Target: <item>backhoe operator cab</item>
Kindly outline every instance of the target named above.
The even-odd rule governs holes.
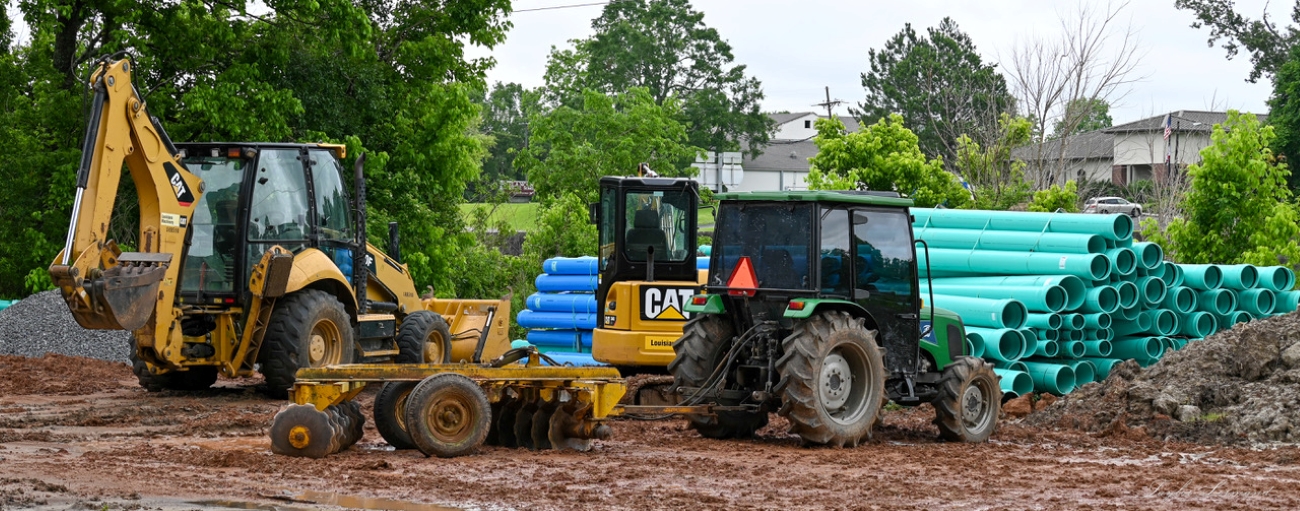
[[[173,144],[131,85],[132,60],[100,59],[89,81],[94,97],[87,129],[68,239],[48,270],[75,318],[84,328],[133,330],[132,363],[141,385],[151,390],[207,388],[220,373],[233,377],[262,373],[272,396],[285,396],[300,369],[369,359],[403,362],[450,362],[452,344],[444,314],[460,319],[466,310],[442,311],[420,300],[407,269],[398,259],[395,224],[390,224],[390,256],[365,242],[363,154],[355,164],[351,197],[340,160],[346,156],[344,146],[324,144],[227,143]],[[123,252],[107,233],[124,165],[131,174],[139,198],[140,230],[136,252]],[[489,331],[490,311],[480,331]]]
[[[593,205],[593,217],[598,225],[600,278],[596,296],[602,317],[593,333],[592,355],[595,360],[639,372],[660,372],[673,358],[672,343],[679,337],[687,316],[683,306],[700,288],[701,274],[696,265],[697,237],[698,182],[687,179],[619,177],[603,177],[600,181],[600,202]]]
[[[692,417],[692,425],[705,436],[719,438],[748,436],[767,423],[768,411],[780,413],[807,443],[853,446],[869,437],[885,397],[905,406],[931,401],[937,410],[936,423],[945,439],[982,442],[996,429],[1001,393],[992,365],[965,354],[964,327],[956,314],[924,306],[918,283],[917,261],[909,211],[912,200],[881,192],[754,192],[721,194],[706,292],[693,297],[685,310],[695,314],[674,346],[676,357],[669,367],[685,405],[714,404],[716,415]]]

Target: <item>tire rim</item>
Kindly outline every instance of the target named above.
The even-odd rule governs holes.
[[[990,408],[990,399],[991,393],[986,381],[976,380],[967,386],[961,397],[960,402],[963,426],[969,431],[978,431],[983,429],[991,419]]]
[[[443,348],[445,343],[443,336],[440,331],[431,331],[425,341],[424,352],[424,362],[439,364],[444,362],[445,356]]]
[[[818,395],[821,406],[832,420],[841,424],[854,424],[867,410],[866,396],[869,379],[866,355],[859,347],[851,344],[844,344],[833,349],[823,360],[818,380]]]
[[[342,338],[340,331],[332,321],[322,320],[313,325],[309,339],[308,346],[309,366],[314,367],[320,367],[340,363],[342,358],[342,352],[341,348]]]
[[[426,409],[425,416],[431,435],[442,444],[458,444],[470,437],[473,431],[473,406],[468,396],[460,392],[448,391],[435,398],[433,403]]]
[[[415,385],[410,385],[397,396],[396,402],[394,408],[394,420],[402,431],[409,431],[406,425],[405,419],[407,400]]]

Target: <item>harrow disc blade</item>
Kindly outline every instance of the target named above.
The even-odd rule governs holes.
[[[530,436],[534,447],[539,450],[552,448],[552,444],[548,438],[550,421],[552,417],[559,405],[558,401],[547,401],[539,405],[537,410],[532,417],[532,424],[530,432]]]
[[[493,422],[490,424],[488,433],[483,444],[491,446],[501,445],[500,438],[499,427],[502,413],[509,404],[509,398],[503,396],[500,400],[490,405],[491,414]]]
[[[536,450],[537,446],[533,443],[532,432],[532,420],[539,407],[536,401],[526,401],[518,411],[515,418],[514,429],[514,433],[516,440],[520,447],[525,447],[531,450]]]
[[[300,457],[321,458],[331,454],[336,443],[334,431],[329,414],[319,411],[313,405],[304,405],[290,404],[277,413],[273,420],[270,430],[272,449],[273,453]]]
[[[567,449],[585,452],[590,450],[594,442],[592,438],[577,438],[569,436],[568,432],[578,430],[581,426],[581,422],[573,414],[575,407],[569,406],[557,408],[550,418],[548,430],[548,439],[554,449],[559,450]]]
[[[502,447],[513,448],[519,447],[518,439],[515,433],[515,420],[520,407],[523,403],[518,399],[512,398],[502,406],[500,414],[493,413],[494,422],[492,429],[496,431],[497,435],[497,440]]]

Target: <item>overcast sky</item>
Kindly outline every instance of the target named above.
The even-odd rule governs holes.
[[[968,33],[985,60],[994,63],[1009,55],[1018,42],[1037,35],[1052,36],[1060,33],[1059,14],[1068,14],[1078,6],[1074,1],[1022,0],[947,1],[914,0],[878,2],[815,0],[788,1],[766,0],[692,0],[694,7],[705,14],[704,21],[732,45],[737,63],[747,65],[749,74],[761,80],[765,92],[764,111],[812,111],[825,97],[824,87],[829,86],[832,98],[855,102],[865,98],[859,75],[868,68],[868,49],[881,47],[908,22],[919,34],[949,15]],[[1229,62],[1223,49],[1207,46],[1208,29],[1192,29],[1193,14],[1173,8],[1173,0],[1134,0],[1126,9],[1124,19],[1139,33],[1145,56],[1136,74],[1147,77],[1111,107],[1115,124],[1174,110],[1237,109],[1263,113],[1272,86],[1266,79],[1254,85],[1245,81],[1251,68],[1248,56],[1240,55]],[[527,12],[515,12],[506,43],[492,50],[476,49],[473,55],[493,55],[498,63],[488,74],[489,81],[517,82],[529,87],[540,86],[551,46],[567,47],[567,40],[591,36],[590,21],[601,13],[602,5]],[[595,0],[515,0],[515,10],[590,3]],[[1238,0],[1238,9],[1254,20],[1262,13],[1267,0]],[[1274,0],[1269,14],[1284,25],[1289,19],[1288,2]],[[846,106],[836,112],[846,114]]]

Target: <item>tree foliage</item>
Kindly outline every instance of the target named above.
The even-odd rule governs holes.
[[[1109,113],[1109,103],[1103,98],[1077,98],[1068,102],[1065,108],[1066,112],[1053,125],[1053,133],[1052,138],[1061,138],[1067,136],[1112,127],[1113,121]],[[1067,125],[1071,120],[1075,126],[1071,129]]]
[[[958,149],[954,167],[974,188],[977,208],[984,209],[1004,210],[1023,201],[1028,196],[1030,188],[1024,176],[1025,162],[1012,157],[1011,151],[1015,148],[1028,143],[1031,137],[1032,123],[1027,119],[1003,113],[999,119],[999,137],[990,145],[982,148],[978,142],[964,134],[957,139]]]
[[[694,169],[682,163],[691,161],[699,149],[687,144],[686,129],[675,119],[680,110],[675,99],[670,98],[661,105],[656,103],[646,88],[637,87],[613,97],[592,90],[584,91],[581,102],[573,106],[561,106],[549,112],[534,115],[530,122],[531,134],[528,145],[515,160],[516,167],[525,172],[540,198],[551,199],[571,191],[587,202],[596,201],[599,177],[607,175],[627,175],[635,172],[639,163],[647,163],[659,174],[665,176],[687,175]]]
[[[966,207],[971,201],[970,194],[953,174],[944,170],[941,159],[927,159],[920,149],[917,136],[904,126],[902,116],[894,114],[855,133],[847,133],[843,124],[837,119],[819,119],[816,123],[818,134],[814,140],[819,154],[809,159],[811,168],[806,180],[810,189],[839,190],[865,189],[870,190],[895,191],[912,198],[920,208],[941,205],[953,208]]]
[[[595,33],[591,38],[574,41],[571,49],[552,49],[545,78],[548,97],[555,103],[571,106],[581,103],[587,89],[610,95],[621,94],[635,88],[645,88],[656,104],[664,104],[674,97],[681,109],[675,116],[688,130],[688,140],[691,145],[717,151],[741,150],[741,141],[747,141],[749,151],[756,151],[767,143],[773,124],[769,117],[760,111],[760,102],[764,98],[760,81],[746,74],[746,66],[735,64],[730,46],[717,31],[704,23],[704,15],[693,8],[688,0],[622,0],[609,3],[591,25]]]
[[[1261,126],[1255,115],[1229,111],[1226,123],[1214,126],[1211,145],[1201,151],[1201,163],[1190,165],[1191,187],[1182,202],[1183,217],[1172,220],[1162,236],[1151,222],[1144,224],[1144,234],[1154,241],[1158,241],[1177,261],[1185,263],[1243,263],[1261,265],[1300,264],[1300,217],[1286,183],[1290,169],[1275,160],[1269,148],[1275,136],[1272,126]]]
[[[1026,209],[1033,212],[1060,212],[1075,213],[1079,212],[1079,202],[1078,187],[1075,181],[1071,180],[1066,182],[1064,187],[1054,184],[1046,189],[1035,192],[1031,201]]]
[[[982,145],[988,145],[998,137],[998,121],[1000,114],[1014,111],[1014,99],[1008,91],[1005,80],[994,65],[983,62],[970,37],[959,29],[955,21],[945,17],[937,27],[929,28],[925,36],[918,35],[909,24],[891,38],[882,50],[869,50],[870,70],[860,76],[867,97],[852,112],[866,125],[896,114],[902,115],[906,127],[917,135],[921,149],[926,155],[941,156],[948,162],[955,162],[958,149],[957,139],[963,134]]]
[[[1244,49],[1250,56],[1253,68],[1248,80],[1253,83],[1262,77],[1271,76],[1287,61],[1291,49],[1300,43],[1300,31],[1293,25],[1279,28],[1265,13],[1258,19],[1251,19],[1238,12],[1234,0],[1175,0],[1175,6],[1179,9],[1190,11],[1197,17],[1191,26],[1195,28],[1209,27],[1208,45],[1212,46],[1219,42],[1230,60]],[[1292,21],[1300,21],[1300,0],[1292,8]]]
[[[0,159],[0,168],[8,169],[9,185],[0,190],[5,222],[0,222],[0,296],[22,293],[24,275],[45,268],[61,246],[67,228],[85,118],[83,112],[84,79],[95,58],[125,49],[135,54],[135,85],[175,141],[249,140],[254,141],[346,142],[351,158],[366,151],[371,232],[381,239],[388,220],[402,223],[405,256],[418,283],[449,287],[450,264],[472,240],[464,235],[457,205],[466,183],[477,176],[486,138],[474,134],[479,111],[470,94],[479,87],[491,59],[469,59],[463,51],[466,44],[496,45],[505,39],[508,0],[473,0],[443,4],[380,1],[270,2],[267,14],[249,13],[249,2],[228,2],[136,0],[100,1],[32,0],[18,3],[32,40],[0,55]]]
[[[1291,50],[1288,60],[1277,70],[1274,81],[1274,89],[1268,103],[1270,109],[1268,121],[1274,128],[1276,137],[1272,145],[1273,153],[1289,166],[1300,165],[1300,45]],[[1300,189],[1300,176],[1292,172],[1288,177],[1288,184],[1293,191]]]
[[[481,102],[483,109],[480,130],[485,134],[491,136],[493,141],[488,158],[483,163],[482,178],[487,181],[506,180],[522,180],[527,177],[512,165],[517,154],[526,147],[529,133],[529,116],[541,112],[541,99],[539,90],[530,90],[517,83],[503,83],[498,82]]]

